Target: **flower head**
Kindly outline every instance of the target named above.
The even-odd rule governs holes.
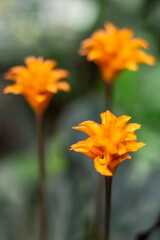
[[[114,116],[109,110],[101,114],[101,119],[102,123],[101,124],[91,121],[86,121],[73,128],[74,129],[82,131],[88,134],[90,136],[86,140],[76,143],[71,146],[71,150],[83,153],[90,157],[94,162],[95,167],[97,171],[103,175],[111,176],[115,173],[119,163],[126,159],[130,159],[131,158],[128,152],[136,151],[140,148],[146,145],[145,143],[141,142],[136,142],[137,137],[134,133],[135,130],[139,129],[142,125],[134,123],[126,124],[131,118],[131,117],[125,115],[118,117]]]
[[[4,93],[23,94],[26,99],[31,106],[37,113],[41,113],[45,110],[49,103],[53,94],[57,93],[59,90],[68,91],[70,90],[70,86],[67,82],[63,81],[59,82],[60,79],[65,78],[69,75],[68,71],[61,69],[54,69],[57,64],[54,60],[45,60],[41,57],[36,58],[32,56],[26,58],[25,61],[26,66],[17,66],[13,67],[5,74],[5,78],[12,80],[15,82],[13,85],[9,86],[4,89]]]
[[[146,41],[140,38],[133,38],[134,33],[131,29],[127,28],[119,29],[111,23],[104,23],[105,29],[103,30],[99,30],[93,33],[91,37],[83,41],[81,45],[80,51],[79,51],[81,55],[86,55],[88,61],[93,61],[99,66],[102,77],[105,82],[113,81],[122,70],[127,69],[133,71],[137,71],[139,63],[144,63],[150,65],[155,65],[155,58],[152,56],[144,52],[141,48],[148,49],[149,45]]]

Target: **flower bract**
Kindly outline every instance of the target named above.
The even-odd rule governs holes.
[[[119,163],[126,159],[130,159],[131,157],[127,152],[133,152],[146,145],[145,143],[141,142],[136,142],[137,137],[133,132],[141,127],[141,124],[132,123],[126,124],[132,118],[125,115],[117,117],[109,111],[107,111],[101,114],[101,119],[102,123],[100,124],[93,121],[86,121],[73,128],[74,129],[82,131],[90,136],[85,140],[72,145],[70,150],[83,153],[90,157],[94,161],[94,165],[97,171],[103,175],[107,176],[111,176],[115,173]]]
[[[147,49],[149,46],[148,42],[140,38],[133,38],[134,31],[128,28],[119,29],[114,25],[109,22],[104,24],[105,28],[97,31],[93,33],[91,37],[83,41],[81,45],[79,53],[82,55],[86,55],[88,61],[92,61],[98,65],[100,69],[101,74],[104,81],[107,82],[113,81],[122,70],[127,69],[135,72],[138,68],[138,63],[142,63],[150,65],[155,65],[155,58],[142,50],[141,48]]]
[[[5,78],[8,79],[13,80],[15,83],[9,86],[4,89],[4,93],[23,94],[26,99],[30,105],[35,111],[36,113],[40,113],[44,112],[50,101],[53,94],[57,93],[59,90],[68,91],[70,90],[70,86],[67,82],[63,81],[58,81],[64,78],[68,77],[69,73],[68,71],[61,69],[55,69],[56,64],[57,65],[56,61],[52,60],[45,60],[41,57],[35,58],[37,57],[30,56],[25,59],[26,66],[17,66],[13,67],[5,74]]]

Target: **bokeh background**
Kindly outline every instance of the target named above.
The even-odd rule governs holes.
[[[151,44],[148,52],[157,57],[157,64],[153,67],[141,65],[138,72],[125,71],[116,81],[113,97],[113,112],[117,115],[126,114],[133,117],[133,122],[141,123],[142,127],[138,134],[139,140],[146,142],[147,146],[132,155],[132,160],[125,161],[120,165],[113,182],[111,233],[111,240],[131,240],[136,239],[136,235],[150,227],[154,224],[160,211],[160,65],[159,61],[160,47],[160,0],[155,0],[68,0],[0,0],[0,7],[0,101],[0,240],[32,240],[38,239],[38,212],[37,197],[38,171],[36,146],[36,126],[33,112],[21,96],[3,95],[3,88],[10,82],[3,79],[3,74],[12,66],[22,64],[25,57],[31,55],[58,60],[58,67],[71,71],[68,80],[72,88],[70,93],[61,92],[54,96],[45,116],[46,161],[47,179],[47,185],[46,190],[47,194],[48,226],[49,240],[89,240],[94,214],[97,180],[98,174],[94,168],[92,160],[81,154],[69,151],[70,145],[86,137],[86,135],[70,128],[85,120],[92,120],[100,122],[99,114],[105,110],[105,89],[97,68],[94,64],[86,62],[85,57],[78,56],[78,49],[81,41],[89,36],[95,29],[102,28],[105,21],[111,21],[119,27],[129,27],[135,30],[135,36],[144,38]],[[148,239],[153,240],[160,240],[160,230],[158,230]]]

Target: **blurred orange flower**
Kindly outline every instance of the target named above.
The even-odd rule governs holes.
[[[30,105],[37,113],[41,113],[45,110],[49,103],[53,94],[57,93],[59,90],[68,91],[70,90],[70,86],[67,82],[63,81],[59,82],[60,79],[68,77],[69,73],[68,71],[61,69],[54,69],[57,64],[55,60],[46,60],[44,61],[42,57],[35,58],[37,57],[30,56],[25,59],[26,66],[17,66],[13,67],[5,74],[5,78],[15,81],[14,85],[9,86],[4,89],[4,93],[23,94],[26,99]]]
[[[155,58],[152,56],[146,53],[139,48],[143,48],[147,49],[149,46],[148,42],[140,38],[133,38],[134,33],[131,29],[127,28],[119,29],[110,22],[104,24],[105,28],[104,30],[99,30],[93,33],[91,37],[83,41],[79,53],[82,55],[86,55],[88,61],[93,61],[99,66],[102,77],[105,82],[113,81],[122,70],[127,69],[133,71],[137,71],[139,63],[144,63],[150,65],[155,65]]]
[[[131,118],[131,117],[125,115],[118,117],[114,116],[109,110],[101,114],[102,125],[92,121],[86,121],[73,128],[74,129],[82,131],[88,134],[90,136],[86,140],[76,143],[71,146],[71,150],[83,153],[90,157],[94,162],[95,167],[97,171],[103,175],[111,176],[115,173],[119,163],[126,159],[130,159],[132,157],[126,152],[136,151],[140,148],[146,145],[145,143],[141,142],[136,142],[137,137],[134,133],[135,130],[139,129],[142,125],[134,123],[126,124]]]

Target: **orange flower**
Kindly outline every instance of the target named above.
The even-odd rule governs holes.
[[[83,41],[79,53],[82,55],[87,55],[87,60],[95,62],[99,66],[102,77],[105,82],[113,81],[122,70],[127,69],[133,71],[137,71],[139,63],[144,63],[150,65],[155,65],[155,58],[152,56],[146,53],[139,48],[143,48],[148,49],[149,45],[146,41],[140,38],[133,38],[134,33],[131,29],[125,28],[120,30],[115,26],[111,23],[104,23],[105,29],[96,31],[91,37]]]
[[[68,77],[69,74],[68,71],[61,69],[54,69],[57,64],[55,60],[45,60],[41,57],[36,58],[32,56],[25,58],[25,66],[17,66],[13,67],[5,74],[5,78],[15,81],[14,85],[9,86],[4,89],[4,93],[23,94],[26,99],[30,105],[37,113],[41,113],[45,110],[49,103],[53,94],[57,93],[59,90],[68,91],[70,90],[70,86],[67,82],[63,81],[59,82],[60,79]]]
[[[102,125],[92,121],[86,121],[73,128],[74,129],[82,131],[88,134],[90,136],[85,140],[77,143],[71,146],[71,150],[73,150],[77,152],[81,152],[85,154],[91,158],[94,162],[95,167],[97,171],[103,175],[111,176],[115,173],[119,163],[126,159],[130,159],[132,157],[126,152],[136,151],[140,148],[146,145],[145,143],[141,142],[136,142],[137,137],[134,133],[135,130],[139,129],[142,125],[134,123],[126,124],[131,118],[131,117],[124,115],[116,118],[109,110],[101,114]]]

